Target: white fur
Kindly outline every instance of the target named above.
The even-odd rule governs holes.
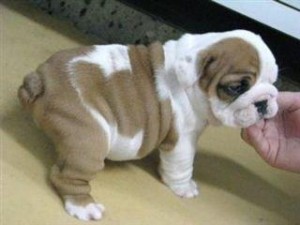
[[[126,46],[114,44],[115,45],[95,45],[94,50],[90,52],[85,55],[74,58],[69,64],[73,64],[77,62],[82,61],[98,65],[101,70],[106,78],[108,78],[115,73],[119,71],[128,70],[130,71],[131,69],[130,61],[128,53],[128,47]]]
[[[195,134],[191,133],[192,134],[180,135],[178,142],[175,147],[172,151],[160,151],[160,164],[159,171],[163,181],[165,183],[179,196],[189,198],[194,197],[198,195],[198,191],[196,183],[192,179],[193,168],[193,164],[195,152],[196,138]]]
[[[75,217],[81,220],[87,221],[92,220],[100,220],[102,217],[105,210],[104,206],[100,204],[92,203],[89,204],[85,206],[80,206],[76,205],[69,201],[66,201],[65,204],[65,208],[66,210],[70,215]]]
[[[243,30],[236,30],[222,33],[209,33],[197,35],[187,34],[183,35],[178,41],[169,41],[164,45],[164,49],[166,57],[164,70],[160,68],[160,72],[157,76],[157,90],[161,99],[172,98],[179,102],[178,98],[174,98],[174,92],[178,92],[180,88],[186,92],[196,85],[201,75],[197,73],[197,66],[196,62],[198,53],[208,48],[212,45],[226,38],[240,38],[252,45],[258,52],[260,63],[260,72],[256,84],[248,91],[238,98],[234,103],[230,104],[224,102],[215,97],[208,99],[210,104],[207,104],[207,98],[201,91],[197,98],[194,97],[198,103],[205,104],[201,106],[202,108],[202,113],[197,112],[197,104],[191,109],[184,107],[185,117],[190,118],[191,110],[196,114],[197,120],[208,120],[210,123],[214,119],[228,126],[233,126],[246,127],[255,123],[261,118],[253,104],[260,100],[268,100],[268,112],[264,118],[269,118],[275,115],[278,107],[276,103],[277,91],[272,84],[277,78],[278,68],[273,55],[269,49],[259,36],[251,32]],[[204,112],[209,106],[212,109],[213,117],[209,118],[208,111]],[[189,102],[194,102],[191,97],[196,95],[190,95]],[[179,111],[174,108],[175,112]]]
[[[237,127],[247,127],[255,123],[262,118],[258,113],[254,103],[264,100],[268,101],[267,113],[263,118],[271,118],[277,113],[278,107],[276,100],[278,93],[277,89],[272,85],[268,83],[257,82],[251,89],[242,95],[235,101],[229,105],[220,101],[219,99],[215,98],[210,98],[212,109],[216,117],[225,125]]]
[[[164,45],[165,59],[165,67],[158,70],[156,76],[156,86],[158,94],[161,99],[171,99],[172,104],[172,108],[175,114],[177,130],[179,137],[179,141],[173,150],[169,152],[160,151],[161,164],[160,165],[160,172],[163,180],[177,195],[185,197],[192,197],[198,194],[196,185],[192,180],[193,161],[196,145],[195,138],[204,128],[207,122],[220,123],[231,126],[237,126],[246,127],[257,122],[261,117],[258,113],[254,103],[262,100],[268,100],[268,113],[263,117],[270,118],[276,114],[278,107],[276,102],[277,90],[272,84],[276,80],[278,69],[274,57],[269,49],[264,43],[260,37],[250,32],[241,30],[221,33],[211,33],[200,35],[196,35],[186,34],[177,41],[169,41]],[[234,37],[241,38],[249,43],[257,49],[259,57],[261,70],[256,84],[248,91],[231,104],[226,103],[216,98],[207,99],[207,97],[199,88],[198,81],[201,75],[197,71],[197,59],[198,53],[206,49],[213,44],[226,38],[232,38]]]
[[[113,132],[112,137],[111,147],[109,153],[107,157],[109,159],[118,161],[127,160],[138,159],[138,152],[142,144],[143,140],[144,132],[140,131],[132,137],[127,137],[123,135],[119,134],[119,133],[115,127],[114,129],[115,131]]]
[[[163,181],[169,186],[174,193],[181,197],[190,198],[198,195],[198,191],[196,183],[191,179],[192,175],[194,155],[196,150],[195,148],[198,135],[201,130],[205,127],[206,123],[207,108],[206,101],[202,101],[199,105],[199,99],[204,99],[197,86],[192,87],[188,89],[184,89],[180,84],[180,81],[166,75],[164,80],[162,79],[161,87],[163,87],[171,100],[172,108],[175,114],[176,128],[179,138],[178,142],[172,151],[160,151],[160,166],[159,170]]]
[[[198,53],[206,49],[210,46],[224,39],[229,38],[240,38],[249,43],[257,49],[259,56],[261,60],[261,74],[260,79],[266,82],[273,83],[277,78],[277,67],[274,56],[259,36],[251,32],[243,30],[236,30],[234,31],[225,32],[219,33],[209,33],[196,35],[188,34],[183,35],[178,41],[168,41],[164,46],[164,51],[168,54],[164,64],[166,64],[165,69],[168,71],[173,70],[177,71],[175,75],[180,82],[183,87],[188,87],[194,84],[198,80],[199,76],[196,71],[196,62]]]
[[[188,88],[186,85],[182,85],[183,79],[178,79],[177,72],[179,71],[174,68],[175,55],[174,48],[171,49],[165,50],[166,60],[165,70],[161,69],[158,72],[156,76],[157,84],[157,91],[162,100],[168,98],[171,100],[172,109],[175,114],[176,129],[178,133],[179,139],[173,150],[169,151],[160,150],[160,164],[159,171],[162,178],[163,182],[167,184],[175,194],[181,197],[189,198],[197,196],[199,194],[196,183],[192,179],[193,165],[196,143],[199,132],[206,126],[207,102],[196,84]],[[186,76],[193,75],[194,70],[191,74],[186,74]],[[199,102],[200,99],[204,101]],[[187,59],[188,62],[191,59]]]

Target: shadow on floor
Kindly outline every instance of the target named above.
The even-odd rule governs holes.
[[[42,131],[37,128],[32,119],[30,115],[23,110],[20,105],[15,105],[8,109],[2,116],[2,120],[1,127],[3,131],[9,134],[17,143],[21,145],[26,149],[37,159],[44,165],[46,169],[50,169],[54,161],[55,157],[55,152],[54,147],[49,139],[44,135]]]
[[[297,225],[300,220],[299,210],[300,208],[300,199],[293,198],[276,187],[269,183],[258,175],[234,161],[219,155],[208,153],[213,151],[206,150],[205,153],[198,153],[195,160],[194,167],[194,179],[199,183],[205,183],[217,187],[235,195],[251,203],[280,215],[290,221],[293,225]],[[152,175],[158,178],[158,174],[156,169],[159,162],[158,156],[157,154],[153,154],[143,160],[134,162],[134,164],[143,169]]]
[[[300,199],[295,199],[290,196],[260,177],[258,174],[254,174],[253,172],[232,160],[215,154],[202,154],[200,153],[195,161],[195,179],[223,189],[243,199],[256,205],[281,215],[291,222],[295,223],[300,221],[299,208],[300,210]]]

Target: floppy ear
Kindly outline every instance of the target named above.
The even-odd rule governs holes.
[[[199,78],[199,82],[201,89],[207,92],[209,87],[212,82],[214,78],[214,73],[212,72],[216,69],[216,65],[217,57],[208,50],[204,50],[198,55],[197,64],[197,69],[198,67],[197,73]]]

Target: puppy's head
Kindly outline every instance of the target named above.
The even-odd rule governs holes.
[[[264,118],[271,118],[277,113],[278,107],[276,100],[277,90],[273,85],[277,77],[278,70],[273,56],[271,52],[259,36],[251,34],[249,38],[239,37],[227,37],[220,40],[205,49],[200,51],[198,55],[197,65],[199,77],[199,85],[201,89],[207,96],[209,100],[210,110],[212,114],[211,118],[213,118],[225,125],[237,127],[247,127]]]

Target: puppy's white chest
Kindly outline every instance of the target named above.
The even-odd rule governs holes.
[[[116,131],[112,134],[110,149],[107,158],[111,160],[121,161],[126,160],[140,159],[139,158],[138,153],[141,147],[143,140],[143,133],[145,133],[141,130],[132,137],[125,137],[127,136],[121,134]]]

